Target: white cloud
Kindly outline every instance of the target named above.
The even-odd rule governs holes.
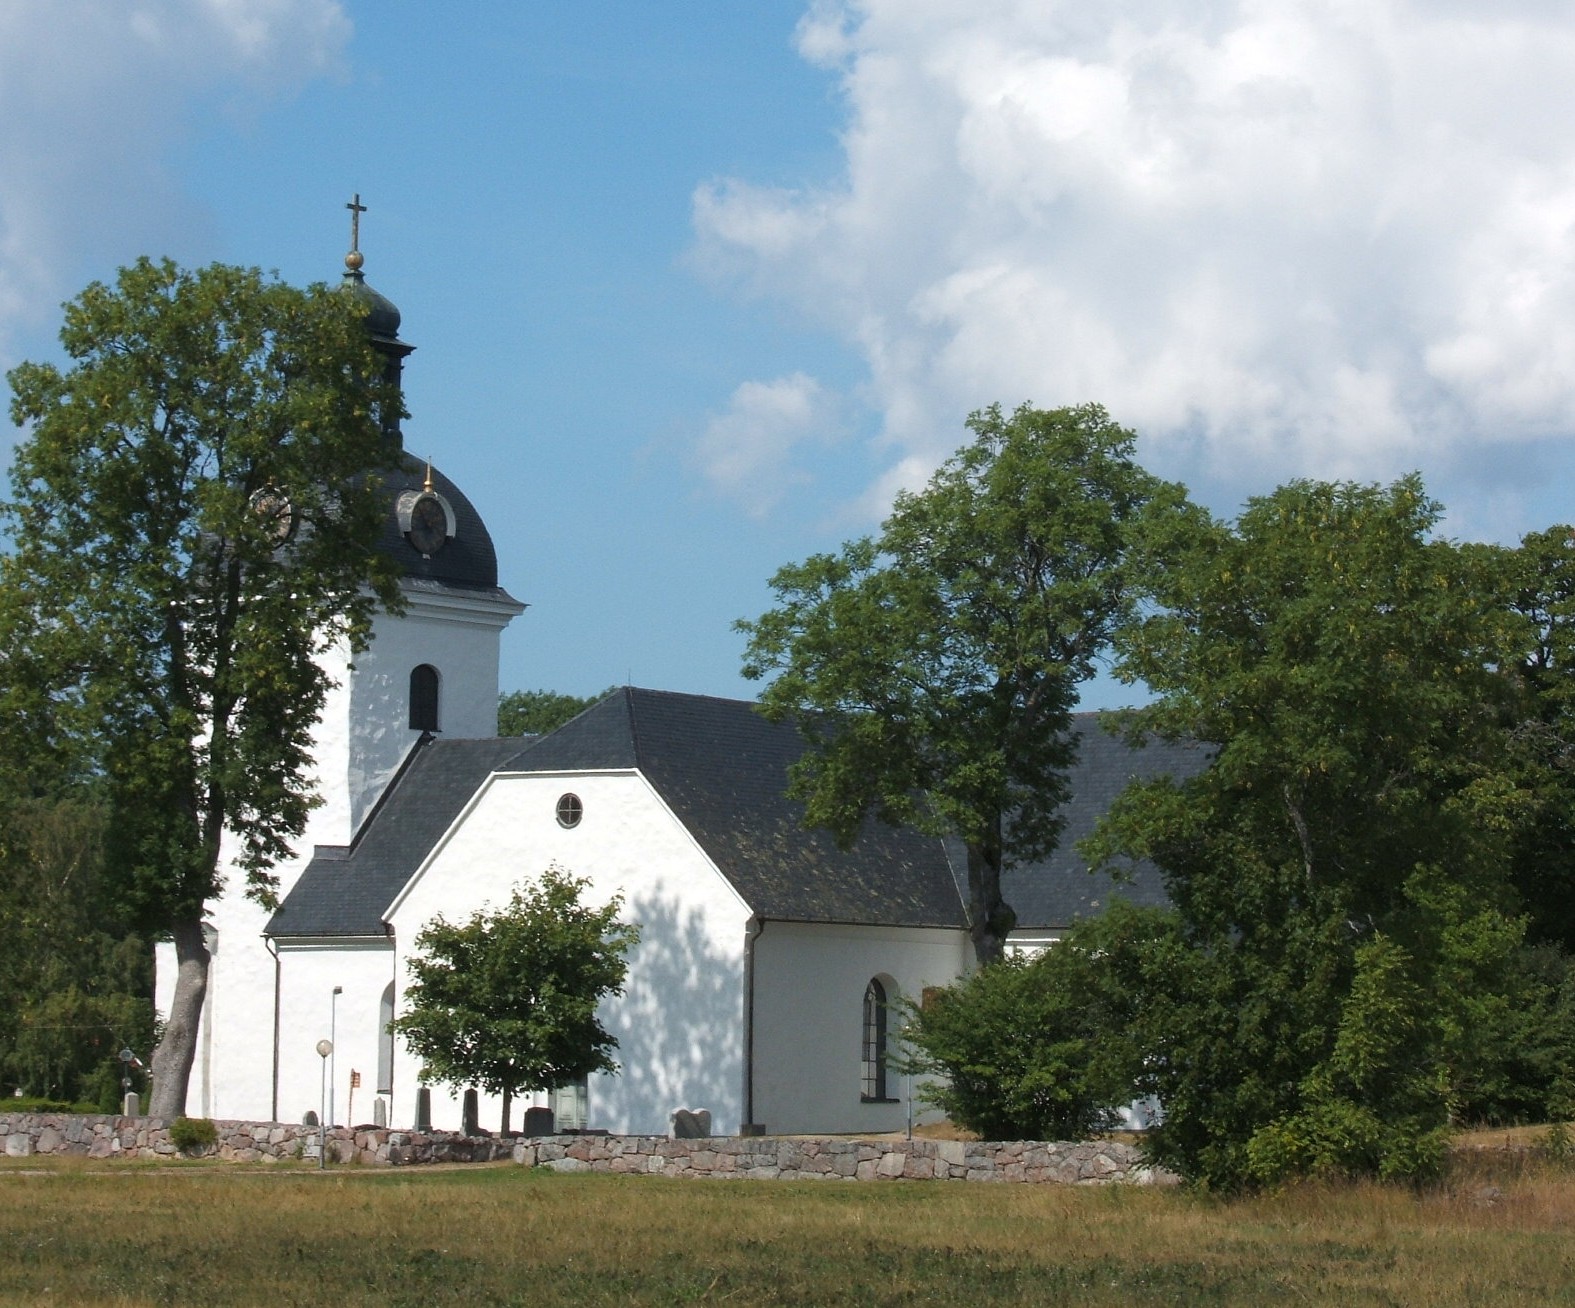
[[[714,490],[740,503],[752,516],[763,516],[790,489],[807,483],[808,475],[795,463],[795,452],[806,443],[824,444],[837,442],[844,430],[836,398],[812,377],[798,372],[766,382],[747,381],[736,388],[724,411],[711,417],[695,450],[695,463]]]
[[[1058,404],[1097,400],[1144,434],[1148,457],[1186,475],[1258,491],[1289,475],[1380,477],[1497,442],[1505,449],[1575,433],[1575,52],[1575,11],[1540,0],[1049,0],[817,0],[798,28],[802,55],[838,72],[847,101],[844,177],[799,191],[767,190],[730,179],[701,188],[695,206],[699,259],[753,293],[795,305],[853,343],[868,364],[869,393],[908,485],[959,442],[963,415],[986,402]]]
[[[0,14],[0,367],[11,363],[9,343],[18,331],[54,315],[56,303],[74,290],[71,266],[87,251],[160,249],[170,244],[167,237],[195,222],[194,207],[168,169],[173,152],[201,113],[244,110],[335,68],[351,29],[339,0],[7,0]]]

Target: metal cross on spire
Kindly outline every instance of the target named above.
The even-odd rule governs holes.
[[[355,193],[351,202],[347,203],[345,207],[351,211],[351,253],[359,253],[359,219],[361,214],[368,211],[367,207],[360,204],[359,193]]]

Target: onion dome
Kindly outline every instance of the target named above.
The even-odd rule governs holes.
[[[343,286],[366,310],[365,324],[369,335],[376,344],[383,346],[405,347],[398,337],[401,315],[397,307],[386,297],[366,283],[362,269],[364,257],[357,249],[346,254],[346,271],[343,278]]]
[[[377,548],[396,562],[404,579],[419,589],[452,588],[472,592],[499,592],[496,553],[490,533],[470,500],[451,480],[428,463],[400,454],[395,465],[366,475],[377,484],[387,506]],[[423,520],[422,508],[432,506],[436,535],[426,535],[432,526]]]

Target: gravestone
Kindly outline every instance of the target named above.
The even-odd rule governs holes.
[[[554,1134],[554,1116],[552,1110],[546,1107],[530,1107],[525,1110],[523,1132],[527,1136],[549,1136]]]
[[[133,1091],[128,1091],[124,1096],[122,1108],[124,1117],[140,1117],[140,1099],[138,1093]]]
[[[677,1109],[671,1115],[671,1137],[677,1139],[697,1139],[711,1137],[711,1112],[707,1109],[694,1110]]]
[[[462,1115],[462,1134],[467,1137],[475,1137],[481,1134],[479,1124],[478,1091],[474,1088],[469,1088],[464,1091]]]
[[[316,1128],[319,1124],[319,1119],[316,1110],[308,1109],[304,1114],[302,1120],[302,1125]]]
[[[432,1129],[431,1122],[431,1095],[430,1088],[423,1086],[418,1088],[417,1095],[415,1130],[420,1133],[430,1133]]]
[[[387,1102],[380,1096],[374,1099],[373,1127],[380,1129],[387,1127]]]

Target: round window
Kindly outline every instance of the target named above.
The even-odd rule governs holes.
[[[566,828],[572,828],[579,824],[583,815],[583,804],[579,797],[572,793],[566,793],[559,798],[556,805],[556,816],[560,825]]]

